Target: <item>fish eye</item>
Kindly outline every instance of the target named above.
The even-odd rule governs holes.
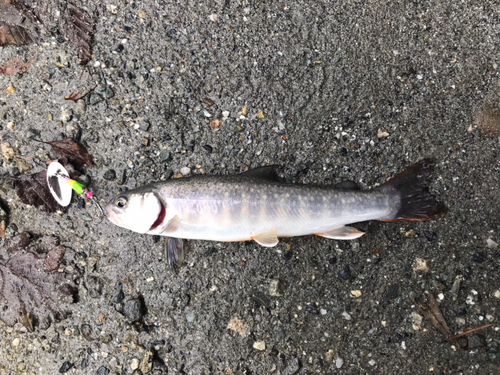
[[[117,198],[115,202],[115,205],[120,208],[124,208],[128,201],[127,197],[125,196],[121,196]]]

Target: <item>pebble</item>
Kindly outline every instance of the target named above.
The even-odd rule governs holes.
[[[145,313],[145,307],[143,302],[142,299],[136,298],[129,300],[124,304],[123,309],[123,313],[129,322],[131,322],[140,321]]]
[[[14,338],[11,344],[14,348],[17,348],[18,347],[20,343],[20,339],[18,338]]]
[[[133,358],[130,364],[131,369],[134,370],[138,368],[139,368],[140,363],[139,359],[135,358]]]
[[[100,94],[96,93],[92,93],[89,98],[89,104],[91,105],[95,105],[103,101],[103,97]]]
[[[342,367],[344,363],[343,359],[339,357],[337,357],[335,362],[336,366],[337,369],[343,368]]]
[[[112,302],[116,303],[120,303],[124,301],[125,296],[124,292],[121,290],[119,290],[115,295],[112,300]]]
[[[96,375],[107,375],[111,372],[110,371],[106,366],[103,365],[99,367],[95,374]]]
[[[216,14],[213,14],[209,15],[209,20],[213,22],[215,22],[219,21],[219,16]]]
[[[428,262],[424,259],[420,258],[416,258],[412,268],[416,272],[421,272],[425,273],[429,272],[429,267]]]
[[[234,131],[237,132],[243,132],[245,129],[245,127],[239,124],[236,124],[233,128]]]
[[[16,165],[20,173],[22,174],[29,171],[29,170],[33,169],[33,166],[25,161],[24,159],[17,159],[16,161]]]
[[[205,149],[208,153],[212,153],[213,151],[213,150],[212,146],[211,146],[207,144],[202,146],[204,150]]]
[[[13,86],[11,85],[5,89],[4,92],[7,93],[12,94],[16,92],[16,88]]]
[[[18,362],[17,367],[18,370],[20,371],[24,371],[26,367],[24,363],[25,362]],[[60,370],[59,370],[60,372],[62,371]]]
[[[488,240],[487,238],[486,244],[487,242],[487,247],[490,248],[496,248],[498,247],[498,243],[493,240],[489,238]]]
[[[195,316],[194,312],[190,312],[186,313],[186,319],[188,323],[193,323],[195,320]]]
[[[360,290],[351,290],[351,297],[356,298],[357,298],[361,297],[362,293],[362,291]]]
[[[265,117],[265,115],[263,111],[260,112],[255,116],[259,119],[264,119]]]
[[[283,296],[282,285],[279,279],[273,279],[270,281],[269,288],[269,294],[272,296]]]
[[[67,336],[71,336],[72,334],[72,333],[71,329],[67,328],[66,328],[64,332],[65,335]]]
[[[487,346],[486,345],[486,340],[484,336],[479,334],[475,334],[477,335],[469,335],[468,338],[468,342],[467,349],[471,350],[476,349]]]
[[[9,130],[13,130],[15,126],[15,122],[13,121],[11,121],[7,123],[7,127]]]
[[[349,265],[345,264],[344,264],[340,272],[340,277],[344,280],[348,280],[351,278],[351,274]]]
[[[149,373],[152,369],[153,363],[154,352],[152,349],[148,349],[145,353],[143,358],[140,364],[140,370],[145,374]]]
[[[29,128],[26,133],[26,138],[31,139],[37,138],[39,139],[41,135],[41,132],[35,129],[31,128]]]
[[[68,361],[63,362],[63,363],[59,369],[59,373],[65,373],[70,370],[70,369],[74,367],[74,364],[69,361]]]
[[[342,317],[346,320],[350,321],[352,319],[350,314],[345,311],[342,313]]]
[[[376,363],[376,361],[372,359],[367,363],[371,366],[374,366]]]
[[[247,106],[244,106],[241,111],[241,112],[243,115],[247,115],[247,110],[248,112]]]
[[[119,179],[118,184],[121,185],[125,184],[127,180],[127,173],[126,169],[123,169]]]
[[[114,90],[112,89],[108,86],[103,86],[105,87],[101,87],[99,91],[106,99],[111,99],[115,94]]]
[[[227,111],[222,111],[223,120],[225,120],[229,117],[230,113],[230,112],[226,110]]]
[[[253,343],[253,348],[260,351],[264,351],[266,349],[266,345],[264,341],[257,341]]]
[[[87,111],[86,110],[87,105],[84,99],[79,99],[76,103],[75,109],[75,113],[78,114],[83,114]]]
[[[65,123],[69,122],[72,118],[73,114],[73,110],[67,108],[63,108],[61,112],[60,119],[63,123]]]
[[[387,131],[383,131],[379,129],[377,135],[377,136],[379,139],[388,137],[389,135],[389,133]]]
[[[496,290],[494,293],[494,297],[498,299],[500,299],[500,290]]]
[[[213,128],[217,128],[221,126],[222,122],[220,119],[216,118],[214,118],[213,120],[212,118],[211,124]]]
[[[493,347],[489,349],[487,353],[488,353],[489,360],[495,363],[499,363],[500,361],[500,347]]]
[[[111,169],[108,169],[103,175],[103,179],[108,180],[106,181],[111,181],[115,179],[116,178],[116,174],[115,170]]]
[[[183,167],[180,169],[180,173],[184,176],[186,176],[190,174],[191,173],[191,169],[188,167]]]
[[[80,328],[81,333],[84,338],[89,341],[92,341],[92,329],[90,325],[86,324],[82,324]]]

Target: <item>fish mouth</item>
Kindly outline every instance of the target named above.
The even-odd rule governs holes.
[[[165,206],[161,200],[159,199],[158,201],[160,205],[160,212],[156,220],[150,228],[149,231],[151,231],[157,228],[164,220],[166,216],[166,210]]]
[[[116,225],[121,227],[123,226],[123,222],[119,215],[113,210],[113,208],[108,206],[107,208],[106,206],[106,216],[108,219],[110,221]]]

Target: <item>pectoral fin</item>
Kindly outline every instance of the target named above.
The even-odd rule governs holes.
[[[274,228],[270,230],[252,237],[250,238],[252,239],[256,242],[263,246],[268,247],[273,247],[277,245],[279,241],[278,242],[277,232],[277,228]]]
[[[176,215],[171,219],[169,220],[165,228],[162,232],[163,233],[172,232],[178,229],[179,223],[180,223],[180,219],[178,215]]]
[[[346,240],[350,240],[355,239],[360,237],[365,233],[360,231],[355,228],[347,226],[339,227],[335,228],[319,233],[315,233],[316,235],[327,238],[333,239]]]
[[[184,254],[183,240],[178,238],[168,237],[165,240],[165,254],[167,259],[167,263],[171,266],[176,270],[182,263],[184,259],[185,253]]]

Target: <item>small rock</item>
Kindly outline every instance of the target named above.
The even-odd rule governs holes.
[[[146,312],[146,308],[145,308],[143,300],[139,298],[136,298],[129,300],[124,304],[123,309],[123,313],[129,322],[133,322],[140,321]]]
[[[111,169],[108,169],[103,175],[103,179],[108,180],[106,181],[111,181],[115,179],[116,178],[116,174],[115,170]]]
[[[247,106],[244,106],[241,111],[241,114],[245,116],[246,116],[248,111]]]
[[[195,320],[195,313],[191,311],[187,313],[186,314],[186,319],[188,323],[193,323]]]
[[[234,316],[234,319],[233,317],[229,323],[228,322],[227,328],[238,333],[239,334],[244,337],[248,335],[250,331],[249,326],[249,325],[238,318]]]
[[[125,296],[124,292],[120,289],[115,295],[112,300],[112,302],[116,303],[120,303],[124,301]]]
[[[272,296],[283,296],[282,285],[279,279],[273,279],[270,281],[269,288],[269,294]]]
[[[208,98],[204,98],[203,97],[202,102],[210,107],[214,105],[215,103],[212,99]]]
[[[214,118],[213,120],[212,118],[211,124],[213,128],[217,128],[221,126],[222,122],[220,119],[216,118]]]
[[[265,115],[263,111],[260,112],[255,116],[259,119],[264,119],[265,117]]]
[[[414,263],[412,269],[416,272],[421,272],[425,273],[429,272],[429,268],[428,263],[425,259],[419,258],[417,258]]]
[[[494,297],[498,299],[500,299],[500,290],[496,290],[494,293]]]
[[[300,369],[300,363],[298,359],[299,358],[292,358],[288,363],[286,367],[281,373],[281,374],[286,375],[293,375],[297,373]]]
[[[384,296],[386,300],[391,301],[395,299],[399,296],[399,285],[397,284],[390,284],[386,289],[385,295]]]
[[[69,361],[65,361],[61,366],[59,369],[59,373],[65,373],[70,370],[70,369],[74,367],[74,363],[72,363]]]
[[[225,120],[229,117],[230,113],[229,111],[222,111],[223,120]]]
[[[9,142],[2,142],[1,145],[2,154],[7,161],[12,161],[14,157],[14,156],[19,154],[19,151],[14,149],[10,144]]]
[[[412,229],[410,230],[405,233],[405,237],[410,238],[414,237],[419,233],[413,229]]]
[[[76,103],[75,109],[75,113],[78,114],[83,114],[87,111],[86,110],[87,105],[84,99],[79,99]]]
[[[136,358],[133,358],[130,365],[131,369],[134,370],[138,368],[139,368],[140,362],[140,360]]]
[[[468,342],[467,349],[471,350],[480,348],[486,346],[486,340],[484,336],[479,334],[475,334],[477,335],[469,335],[468,338]]]
[[[14,338],[11,344],[14,348],[17,348],[20,344],[20,339],[18,338]]]
[[[100,94],[96,93],[92,93],[89,98],[89,104],[91,105],[95,105],[103,101],[103,97]]]
[[[91,341],[93,340],[92,335],[92,329],[90,325],[86,324],[82,324],[80,328],[80,331],[82,335],[86,340]]]
[[[5,89],[4,92],[7,93],[12,94],[16,92],[16,90],[14,86],[11,85]]]
[[[349,265],[345,264],[344,264],[341,269],[340,273],[340,277],[344,280],[348,280],[351,278],[351,274]]]
[[[106,367],[103,365],[99,367],[95,374],[96,375],[108,375],[110,372],[110,370]],[[89,357],[86,358],[90,358],[90,355]]]
[[[387,131],[383,131],[379,129],[377,135],[377,136],[379,139],[384,138],[389,136],[389,133]]]
[[[435,237],[436,236],[435,232],[430,231],[426,230],[423,230],[422,232],[425,237],[428,241],[432,241]]]
[[[13,130],[15,126],[15,122],[13,121],[11,121],[7,123],[7,127],[9,130]]]
[[[242,132],[246,129],[245,128],[243,125],[237,124],[233,127],[233,130],[236,132]]]
[[[211,146],[207,144],[202,146],[204,150],[205,149],[208,153],[212,153],[213,151],[213,150],[212,146]]]
[[[498,247],[498,243],[493,240],[490,237],[488,240],[487,238],[486,244],[487,242],[487,247],[490,248],[496,248]]]
[[[264,341],[257,341],[253,343],[253,348],[260,351],[264,351],[266,349],[266,345]]]
[[[367,363],[371,366],[375,366],[376,362],[376,361],[372,359]]]
[[[139,16],[139,17],[143,19],[147,17],[147,12],[143,10],[142,10],[138,12]]]
[[[35,129],[31,128],[29,128],[26,133],[26,138],[30,139],[34,139],[38,138],[39,139],[41,135],[41,132]]]
[[[61,112],[60,119],[63,123],[65,123],[69,122],[72,118],[73,114],[73,110],[67,108],[63,108]]]
[[[126,183],[127,179],[127,173],[126,169],[123,169],[118,182],[119,185],[124,185]]]
[[[140,370],[141,370],[143,374],[145,374],[149,373],[152,369],[153,363],[154,352],[151,348],[145,352],[145,353],[143,358],[140,364]]]
[[[358,298],[362,296],[362,291],[360,290],[351,290],[351,297],[356,298]]]
[[[104,97],[106,99],[111,99],[115,94],[114,90],[108,86],[103,86],[105,87],[101,87],[99,91]]]
[[[213,14],[209,15],[209,20],[213,22],[218,22],[219,20],[219,16],[216,14]]]
[[[26,160],[22,159],[16,159],[16,165],[20,173],[22,174],[31,170],[33,167],[32,165],[27,163]]]
[[[350,321],[352,319],[350,314],[345,311],[342,314],[343,319]]]
[[[344,363],[343,359],[339,357],[337,357],[335,362],[336,366],[337,369],[343,368],[342,367]]]
[[[495,363],[499,363],[500,361],[500,347],[493,347],[488,350],[488,356],[491,362]]]
[[[190,174],[191,173],[191,169],[188,167],[183,167],[180,169],[180,173],[184,176],[186,176]]]

